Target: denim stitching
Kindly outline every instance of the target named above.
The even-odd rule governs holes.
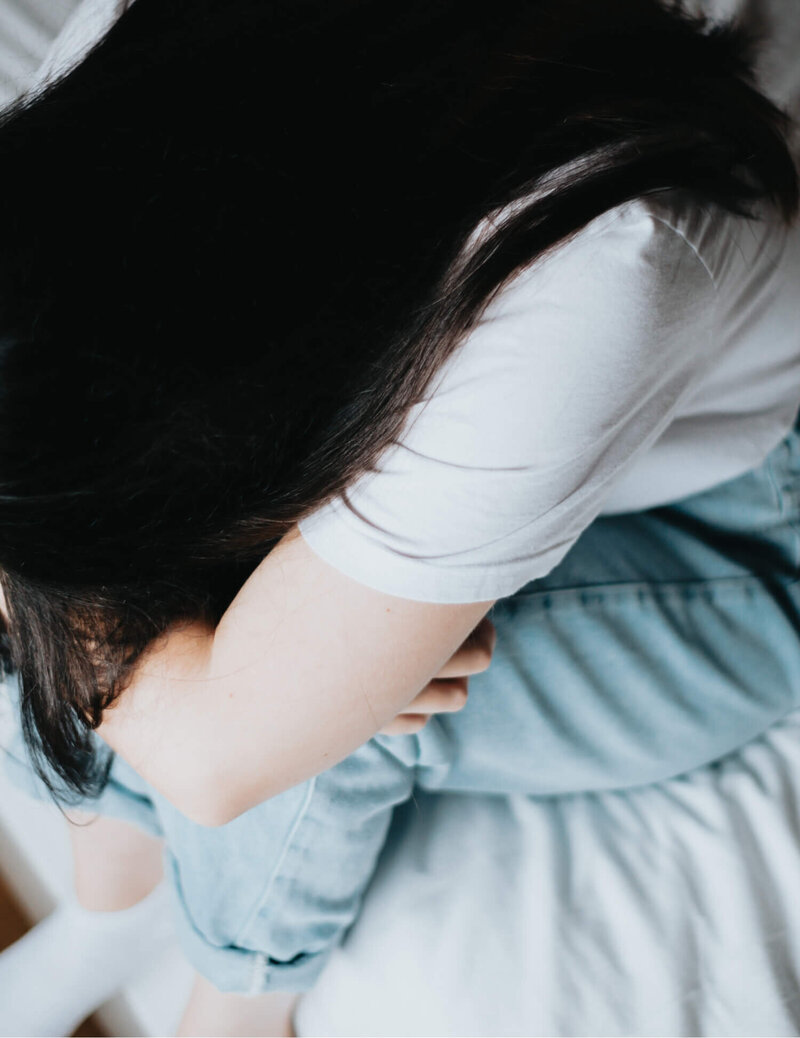
[[[279,857],[272,870],[264,887],[233,938],[232,943],[237,945],[262,908],[271,891],[272,887],[289,851],[293,839],[298,829],[308,812],[315,791],[317,776],[313,776],[309,781],[309,786],[301,806],[286,837]]]
[[[689,600],[702,598],[711,601],[720,596],[735,593],[753,597],[755,592],[764,591],[764,580],[756,575],[746,575],[659,583],[635,582],[604,583],[593,586],[555,588],[527,593],[519,592],[514,596],[496,603],[495,610],[498,614],[501,603],[539,604],[544,612],[559,605],[578,605],[584,609],[615,599],[622,600],[629,598],[642,602],[674,598]],[[799,579],[783,582],[785,587],[791,588],[800,583]]]
[[[800,523],[797,516],[797,487],[779,480],[775,467],[774,452],[767,457],[765,464],[765,470],[769,481],[774,493],[779,512],[780,519],[788,526],[793,536],[793,561],[795,570],[800,571]],[[782,446],[784,450],[791,458],[794,453],[791,435],[784,440]]]

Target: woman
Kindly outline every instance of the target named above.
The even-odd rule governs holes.
[[[553,792],[649,782],[727,753],[797,704],[788,633],[796,638],[793,420],[800,397],[794,303],[796,174],[783,138],[784,118],[748,81],[745,39],[734,30],[714,32],[655,3],[401,4],[138,3],[67,78],[7,119],[2,129],[4,218],[1,563],[26,736],[45,780],[58,790],[96,797],[108,775],[98,735],[135,769],[114,761],[119,793],[159,818],[201,969],[219,986],[238,993],[303,990],[320,970],[326,949],[352,917],[393,806],[418,779],[429,787]],[[499,642],[478,709],[393,743],[377,735],[438,675],[492,606]],[[232,869],[231,847],[257,846],[256,886],[241,905],[213,896],[198,861]],[[769,660],[782,677],[754,700]],[[625,590],[624,608],[606,594],[609,584]],[[245,854],[230,883],[241,893]],[[552,600],[583,605],[567,617]],[[299,874],[307,894],[288,901]]]

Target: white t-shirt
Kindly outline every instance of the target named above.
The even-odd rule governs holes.
[[[754,223],[672,194],[625,204],[600,217],[555,253],[529,267],[496,299],[478,325],[438,372],[427,395],[410,413],[401,442],[384,453],[377,472],[360,479],[346,494],[303,519],[298,526],[313,552],[365,585],[403,597],[444,603],[489,600],[508,595],[553,568],[596,515],[635,510],[670,502],[734,477],[759,464],[791,426],[800,402],[800,228],[785,229],[773,213]],[[799,97],[800,64],[790,41],[800,39],[797,0],[758,0],[758,14],[769,35],[761,69],[776,99],[791,107]],[[73,62],[117,15],[118,0],[84,0],[42,69],[43,77]],[[714,14],[729,17],[745,0],[697,0]]]
[[[774,215],[756,223],[672,195],[630,202],[600,217],[557,252],[530,267],[495,300],[480,323],[444,365],[430,394],[414,408],[402,440],[383,455],[377,472],[366,475],[338,499],[299,522],[303,537],[321,558],[364,584],[401,597],[440,602],[480,601],[503,597],[552,569],[596,515],[645,509],[701,491],[757,466],[791,426],[800,402],[800,228],[786,229]]]

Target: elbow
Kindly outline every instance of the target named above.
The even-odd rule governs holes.
[[[168,754],[157,755],[151,754],[141,767],[133,766],[152,787],[178,812],[191,822],[206,828],[217,828],[227,825],[252,808],[282,792],[288,785],[280,787],[274,781],[254,783],[251,772],[244,761],[235,761],[223,754],[223,750],[218,746],[214,755],[204,751],[198,752],[194,745],[172,745]]]
[[[161,791],[164,796],[177,811],[194,824],[207,828],[218,828],[231,822],[242,814],[245,809],[240,806],[241,801],[232,783],[210,774],[194,775],[189,779],[184,772],[179,782],[170,783],[170,788]]]
[[[258,797],[245,795],[231,784],[214,783],[203,788],[199,783],[190,794],[184,793],[172,801],[177,810],[193,823],[208,828],[217,828],[232,822],[248,811],[281,792],[277,790],[269,793],[263,792]]]
[[[207,828],[219,828],[234,820],[242,812],[235,812],[224,800],[194,797],[188,798],[181,797],[171,800],[172,804],[183,816],[196,825]]]

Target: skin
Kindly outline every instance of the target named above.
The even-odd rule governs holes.
[[[447,669],[447,664],[488,612],[494,601],[451,604],[419,602],[384,594],[350,579],[314,554],[295,527],[266,557],[245,584],[215,630],[195,623],[169,632],[146,652],[126,689],[104,717],[98,733],[152,785],[197,824],[214,826],[226,823],[257,804],[333,766],[404,713],[423,691],[431,703],[445,687],[431,682],[480,671],[489,665],[493,643],[492,625],[484,625],[464,651],[458,675]]]
[[[220,992],[204,977],[197,975],[187,1008],[176,1033],[179,1038],[213,1038],[251,1036],[262,1038],[296,1038],[292,1017],[300,996],[293,992],[275,992],[253,997]]]

